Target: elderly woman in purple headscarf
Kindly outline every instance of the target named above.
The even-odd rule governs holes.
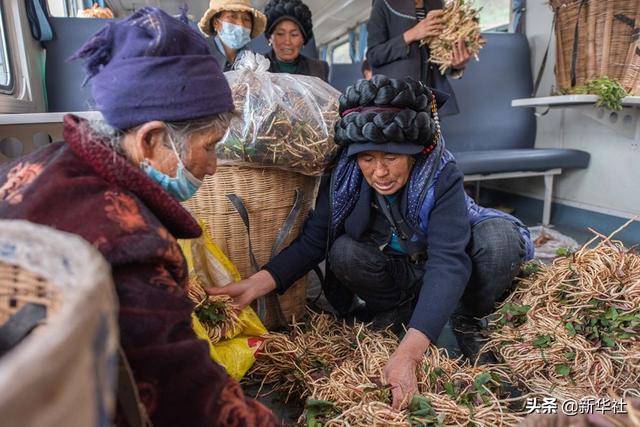
[[[186,295],[187,268],[175,238],[194,238],[201,234],[199,226],[180,203],[193,195],[205,176],[216,172],[215,146],[225,132],[234,109],[230,89],[203,37],[184,23],[155,8],[143,8],[124,20],[111,23],[98,32],[74,57],[84,60],[96,105],[106,121],[93,124],[70,114],[64,117],[64,140],[0,166],[0,218],[25,219],[79,235],[99,249],[111,265],[120,305],[119,316],[121,343],[132,370],[139,396],[153,424],[157,426],[276,425],[276,420],[270,411],[259,403],[245,398],[239,385],[210,359],[207,343],[197,339],[190,326],[190,315],[194,307]],[[116,421],[118,425],[131,425],[134,421],[123,405]]]

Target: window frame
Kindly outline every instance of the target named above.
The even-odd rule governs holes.
[[[330,45],[328,55],[330,60],[330,64],[334,64],[334,53],[337,48],[342,46],[345,45],[347,46],[347,52],[349,52],[349,48],[350,49],[348,36],[343,36]],[[353,63],[352,59],[351,62],[346,62],[349,63]]]
[[[0,84],[0,93],[5,94],[14,94],[16,76],[15,75],[13,64],[12,52],[7,31],[6,18],[6,9],[2,1],[0,1],[0,35],[2,38],[0,48],[4,49],[4,53],[6,53],[6,64],[9,76],[9,81],[7,85]]]

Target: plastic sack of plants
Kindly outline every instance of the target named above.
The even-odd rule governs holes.
[[[216,149],[219,163],[262,168],[272,167],[312,176],[320,176],[329,168],[339,148],[334,143],[334,126],[339,116],[338,109],[339,92],[328,84],[315,77],[268,72],[269,60],[259,54],[245,53],[237,63],[234,71],[224,73],[232,90],[235,108],[241,114],[232,120],[229,130]]]

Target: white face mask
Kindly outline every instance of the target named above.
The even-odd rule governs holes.
[[[224,21],[220,21],[222,25],[222,29],[218,32],[218,36],[223,43],[230,48],[238,50],[247,45],[251,40],[250,35],[251,31],[243,26],[230,23]]]

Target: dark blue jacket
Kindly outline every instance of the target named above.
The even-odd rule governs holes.
[[[527,246],[527,259],[532,258],[533,246],[527,229],[519,220],[507,214],[478,206],[467,196],[463,188],[463,177],[452,156],[441,143],[428,157],[417,158],[401,200],[401,211],[406,221],[416,232],[412,238],[426,239],[427,253],[423,283],[409,326],[419,330],[435,342],[462,295],[470,277],[471,263],[466,251],[472,226],[489,218],[502,217],[515,223],[519,228]],[[316,204],[316,208],[305,224],[302,234],[287,248],[268,263],[264,268],[272,274],[277,284],[277,290],[280,294],[324,259],[333,241],[344,233],[357,240],[362,240],[370,224],[372,189],[363,178],[355,159],[346,157],[346,149],[341,155],[330,177],[323,178]],[[351,305],[353,295],[337,281],[331,279],[330,265],[326,270],[328,278],[323,284],[323,290],[328,300],[341,314],[345,314]]]

